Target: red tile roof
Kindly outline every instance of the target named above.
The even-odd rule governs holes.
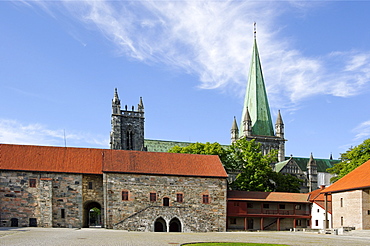
[[[101,149],[77,148],[73,148],[21,145],[16,145],[0,144],[0,169],[5,170],[39,171],[48,172],[80,173],[99,174],[106,172],[134,173],[141,174],[175,175],[184,176],[221,177],[226,179],[227,175],[218,156],[166,153]]]
[[[309,201],[315,203],[322,208],[325,209],[325,198],[323,193],[320,193],[325,189],[323,188],[319,188],[321,189],[317,189],[309,193]],[[331,207],[332,196],[330,195],[327,196],[328,208],[328,212],[331,213]]]
[[[321,192],[325,193],[339,192],[343,191],[359,189],[366,188],[370,187],[370,160],[369,160],[363,164],[333,184],[330,186]]]
[[[175,175],[198,176],[227,177],[227,174],[218,156],[186,154],[155,152],[129,151],[118,150],[112,151],[108,150],[104,152],[104,161],[103,172],[142,173]],[[122,163],[127,163],[127,165],[122,165]]]
[[[274,202],[282,202],[303,203],[309,203],[308,198],[308,194],[306,193],[298,193],[276,192],[268,192],[246,191],[228,191],[228,201],[253,201]]]
[[[41,146],[19,145],[0,144],[0,169],[12,170],[33,171],[55,172],[78,173],[102,174],[102,150],[83,148],[69,148],[57,147]]]

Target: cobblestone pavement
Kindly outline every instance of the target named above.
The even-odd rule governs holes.
[[[184,243],[197,242],[243,242],[266,243],[271,243],[293,245],[370,245],[370,231],[353,231],[345,235],[329,235],[306,232],[238,232],[216,233],[159,233],[129,232],[117,230],[95,229],[70,229],[48,228],[0,228],[0,245],[61,245],[132,245],[136,246],[147,245],[159,246],[166,245],[180,245]]]

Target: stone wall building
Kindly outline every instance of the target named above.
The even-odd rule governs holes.
[[[370,178],[369,174],[370,170],[370,160],[369,160],[321,192],[325,195],[325,202],[330,201],[331,199],[332,224],[327,223],[326,228],[330,228],[351,227],[356,229],[370,229]]]
[[[226,231],[226,181],[227,175],[218,157],[214,156],[133,151],[100,149],[52,147],[0,144],[0,225],[20,227],[27,226],[52,227],[83,227],[98,226],[135,231],[170,231],[193,232]]]

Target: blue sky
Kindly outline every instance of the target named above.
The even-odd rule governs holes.
[[[311,151],[316,158],[339,157],[340,153],[370,137],[370,109],[369,105],[370,85],[370,1],[140,1],[0,1],[0,143],[64,146],[64,134],[68,146],[81,147],[109,148],[111,103],[114,88],[118,88],[121,104],[136,105],[143,96],[146,117],[145,134],[146,139],[230,143],[230,127],[235,115],[240,122],[253,39],[253,21],[257,22],[257,39],[273,120],[276,120],[277,110],[281,110],[286,132],[286,155],[309,157]]]

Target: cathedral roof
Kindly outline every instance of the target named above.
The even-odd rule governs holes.
[[[219,177],[226,178],[227,175],[218,156],[151,152],[84,148],[59,147],[41,146],[0,144],[0,170],[36,171],[45,172],[79,173],[90,174],[101,174],[105,172],[131,173],[142,174],[165,175],[188,176],[211,177]]]
[[[303,203],[309,203],[308,198],[309,194],[305,193],[299,193],[277,192],[269,192],[247,191],[228,191],[228,201],[253,201],[276,202],[287,202],[298,203],[296,202]]]
[[[345,176],[334,183],[324,190],[323,193],[329,193],[340,192],[344,191],[360,189],[369,188],[370,186],[370,175],[369,177],[370,169],[370,160],[368,160],[368,161],[364,163]]]
[[[314,160],[316,161],[317,169],[318,172],[328,172],[326,171],[329,167],[330,168],[334,166],[334,164],[341,162],[339,160],[321,159],[319,159],[315,158]],[[311,158],[297,157],[292,157],[292,160],[297,163],[297,164],[302,171],[307,171],[307,165],[310,159]],[[287,158],[287,160],[275,164],[275,168],[276,172],[278,172],[282,169],[283,169],[286,164],[290,161],[290,157],[285,157]]]
[[[263,77],[262,68],[258,51],[256,39],[255,37],[249,73],[247,90],[246,91],[242,116],[240,128],[240,134],[242,135],[244,131],[244,125],[243,123],[247,108],[248,108],[250,117],[252,122],[252,135],[274,136],[273,124],[272,123],[270,110]]]

